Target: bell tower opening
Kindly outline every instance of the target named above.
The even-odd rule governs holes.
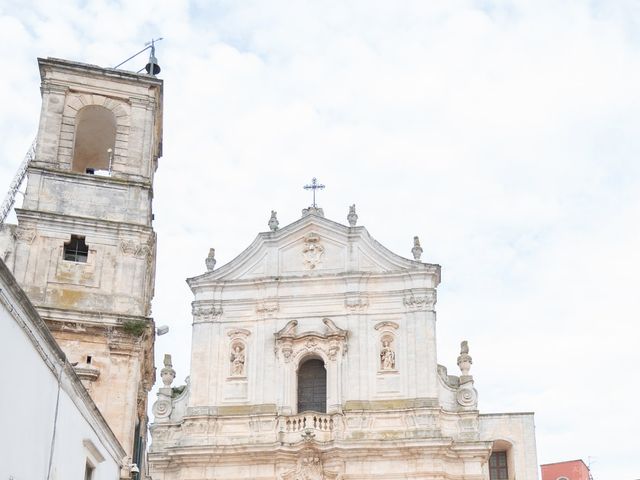
[[[115,146],[116,134],[116,119],[112,111],[100,105],[89,105],[80,109],[77,115],[72,167],[73,172],[92,173],[96,170],[109,170],[110,162]]]
[[[299,366],[297,378],[298,380],[298,398],[297,409],[298,413],[306,411],[313,411],[321,413],[326,413],[326,386],[327,380],[326,369],[322,360],[318,359],[309,359]]]

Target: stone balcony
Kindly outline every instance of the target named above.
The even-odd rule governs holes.
[[[283,443],[298,443],[301,439],[314,440],[320,442],[327,442],[332,441],[341,436],[344,430],[343,415],[339,413],[329,414],[308,411],[293,415],[282,415],[278,416],[277,423],[278,440]]]

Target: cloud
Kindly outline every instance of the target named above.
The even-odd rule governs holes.
[[[158,338],[157,353],[173,352],[178,376],[188,374],[191,296],[183,278],[202,273],[208,248],[215,246],[220,266],[242,251],[266,225],[271,208],[278,211],[281,226],[295,220],[310,200],[301,187],[315,175],[328,187],[318,198],[329,218],[345,222],[348,204],[357,203],[360,220],[379,241],[401,255],[409,256],[413,234],[421,237],[426,260],[444,265],[438,305],[439,361],[453,368],[459,340],[469,338],[483,411],[535,410],[540,463],[595,455],[595,478],[630,478],[640,466],[632,450],[639,417],[622,406],[640,393],[632,378],[637,358],[637,299],[639,186],[639,7],[633,2],[465,1],[432,2],[216,2],[80,2],[69,1],[9,4],[0,14],[0,51],[5,63],[0,83],[2,145],[0,171],[6,186],[35,133],[39,107],[36,56],[54,56],[112,66],[138,50],[152,37],[164,36],[157,53],[165,83],[164,155],[157,173],[154,204],[159,241],[158,274],[154,311],[157,324],[170,323],[172,334]],[[128,68],[141,69],[146,59],[138,59]]]

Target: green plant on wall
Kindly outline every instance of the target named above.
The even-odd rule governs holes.
[[[140,320],[128,320],[123,323],[124,332],[130,335],[138,337],[142,335],[146,331],[147,322]]]

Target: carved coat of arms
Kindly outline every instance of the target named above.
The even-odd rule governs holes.
[[[309,233],[304,239],[304,245],[302,253],[305,265],[308,269],[315,269],[320,263],[325,250],[324,246],[320,245],[320,237],[314,233]]]

